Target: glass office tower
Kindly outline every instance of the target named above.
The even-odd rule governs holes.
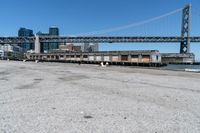
[[[57,27],[50,27],[49,30],[49,36],[59,36],[59,28]],[[58,49],[59,48],[59,44],[57,43],[49,43],[49,47],[50,51],[52,49]]]
[[[41,52],[47,53],[51,50],[60,48],[59,47],[59,43],[41,43]],[[36,34],[39,36],[59,36],[59,28],[55,27],[50,27],[49,29],[49,33],[45,33],[39,32]]]
[[[33,30],[24,28],[20,28],[18,31],[18,37],[33,37],[33,35],[34,37]],[[22,44],[19,44],[20,47],[22,47],[24,52],[28,51],[29,50],[34,49],[34,44],[30,43],[26,43]]]
[[[59,28],[57,27],[50,27],[49,30],[49,35],[52,36],[59,36]]]

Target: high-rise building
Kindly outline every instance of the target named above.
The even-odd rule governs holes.
[[[18,36],[21,37],[27,37],[34,36],[33,31],[34,30],[24,28],[20,28],[18,31]]]
[[[47,53],[51,50],[60,48],[59,47],[59,43],[42,43],[41,46],[41,52]],[[39,36],[59,36],[59,28],[55,27],[50,27],[49,29],[49,33],[45,33],[39,32],[36,34]]]
[[[18,31],[18,36],[21,37],[30,37],[34,36],[33,31],[34,30],[24,28],[20,28]],[[25,43],[23,44],[19,44],[20,47],[22,47],[24,52],[28,51],[29,50],[34,49],[34,44],[29,43]]]
[[[50,27],[49,30],[49,35],[52,36],[59,36],[59,28],[57,27]]]
[[[49,30],[49,36],[59,36],[59,28],[57,27],[50,27]],[[57,43],[49,43],[49,49],[58,49],[59,48],[59,44]]]

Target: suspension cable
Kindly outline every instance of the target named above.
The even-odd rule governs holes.
[[[153,22],[157,20],[161,19],[165,17],[170,16],[179,12],[182,11],[183,8],[181,8],[173,11],[159,16],[149,19],[139,22],[133,23],[126,25],[113,28],[107,29],[96,31],[84,33],[78,34],[82,36],[91,35],[96,35],[109,33],[117,31],[119,31],[131,28],[138,27],[138,26]]]

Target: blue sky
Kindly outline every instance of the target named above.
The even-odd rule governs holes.
[[[89,33],[87,32],[102,30],[138,22],[162,15],[166,13],[170,12],[183,7],[188,3],[191,3],[193,7],[192,15],[192,19],[191,34],[196,36],[198,35],[200,36],[200,0],[1,0],[0,9],[0,36],[17,36],[17,31],[20,27],[24,27],[28,28],[33,29],[35,33],[39,31],[47,32],[49,26],[59,26],[61,35],[78,35],[82,33]],[[136,27],[110,33],[102,34],[103,35],[131,35],[135,36],[144,35],[144,36],[151,35],[174,35],[179,36],[181,31],[181,12],[172,15],[154,22]],[[151,44],[153,43],[145,44],[135,44],[132,43],[128,44],[101,44],[101,50],[115,50],[156,49],[162,52],[179,52],[179,44]],[[197,59],[200,59],[200,44],[191,44],[191,50],[197,55]]]

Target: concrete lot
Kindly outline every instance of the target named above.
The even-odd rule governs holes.
[[[14,62],[0,61],[0,133],[77,133],[141,133],[200,133],[200,74],[159,70],[129,68],[112,66],[107,68],[91,65],[66,64],[50,63]]]

